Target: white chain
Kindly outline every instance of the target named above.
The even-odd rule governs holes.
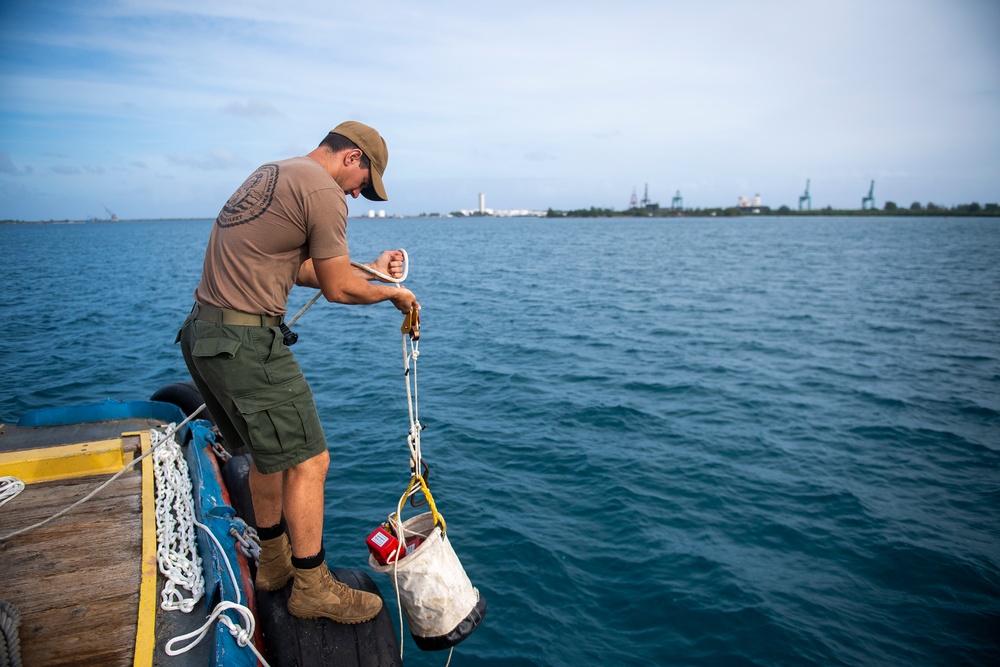
[[[173,437],[160,444],[164,434],[151,429],[151,438],[154,449],[153,458],[156,488],[157,557],[160,571],[167,578],[161,594],[161,608],[165,610],[178,610],[189,614],[204,594],[205,584],[202,572],[202,561],[198,553],[194,522],[193,489],[181,448]],[[183,591],[187,591],[189,597],[185,597]]]
[[[173,437],[168,440],[156,430],[151,430],[151,436],[156,487],[156,511],[158,546],[157,552],[160,571],[167,577],[161,598],[161,608],[189,613],[204,594],[205,583],[195,535],[195,527],[203,529],[221,554],[225,549],[207,526],[197,521],[194,514],[193,487],[181,448]],[[205,638],[215,622],[223,623],[240,647],[249,648],[264,667],[268,667],[268,663],[253,644],[255,625],[253,614],[241,601],[239,582],[227,558],[223,557],[224,562],[231,578],[237,601],[220,600],[201,628],[190,633],[173,638],[166,643],[165,653],[174,656],[187,652]],[[234,535],[245,552],[260,548],[254,531],[244,524],[246,536]],[[241,623],[237,623],[221,612],[233,610],[241,617]],[[178,587],[188,590],[192,597],[185,598]],[[186,645],[176,647],[178,642],[189,641]]]

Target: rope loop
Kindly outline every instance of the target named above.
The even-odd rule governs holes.
[[[4,476],[0,478],[0,508],[22,492],[25,487],[25,483],[16,477],[12,476]]]
[[[166,644],[164,648],[165,653],[170,656],[177,656],[191,650],[204,639],[216,621],[222,623],[236,640],[239,647],[249,647],[263,666],[269,665],[251,641],[255,631],[255,622],[252,612],[243,605],[227,601],[221,601],[215,608],[204,624],[199,628],[189,633],[172,638]],[[228,610],[234,611],[240,616],[242,623],[238,624],[231,618],[222,614]],[[177,643],[191,640],[189,643],[178,647]]]

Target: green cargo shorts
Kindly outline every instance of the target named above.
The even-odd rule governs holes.
[[[221,433],[234,449],[246,444],[252,455],[255,465],[262,474],[279,472],[326,451],[326,443],[311,391],[292,352],[284,343],[279,327],[236,326],[195,319],[189,316],[178,334],[186,364]]]

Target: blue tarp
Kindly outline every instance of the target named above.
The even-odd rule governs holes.
[[[117,401],[109,399],[103,403],[98,404],[36,409],[24,413],[18,422],[18,427],[40,427],[66,425],[128,419],[155,419],[164,423],[181,422],[186,417],[180,408],[173,404],[153,401]]]

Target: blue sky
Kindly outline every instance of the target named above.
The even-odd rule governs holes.
[[[352,216],[380,207],[390,214],[442,213],[477,206],[480,191],[492,209],[627,207],[633,188],[666,206],[679,189],[687,207],[734,206],[739,196],[760,195],[766,205],[795,207],[808,177],[815,207],[858,208],[873,178],[877,204],[1000,202],[1000,4],[994,0],[687,1],[389,0],[384,2],[156,0],[3,0],[0,4],[0,219],[40,220],[104,216],[106,206],[123,218],[213,217],[250,171],[263,162],[306,153],[340,120],[357,119],[379,128],[389,144],[388,203],[350,202]]]

